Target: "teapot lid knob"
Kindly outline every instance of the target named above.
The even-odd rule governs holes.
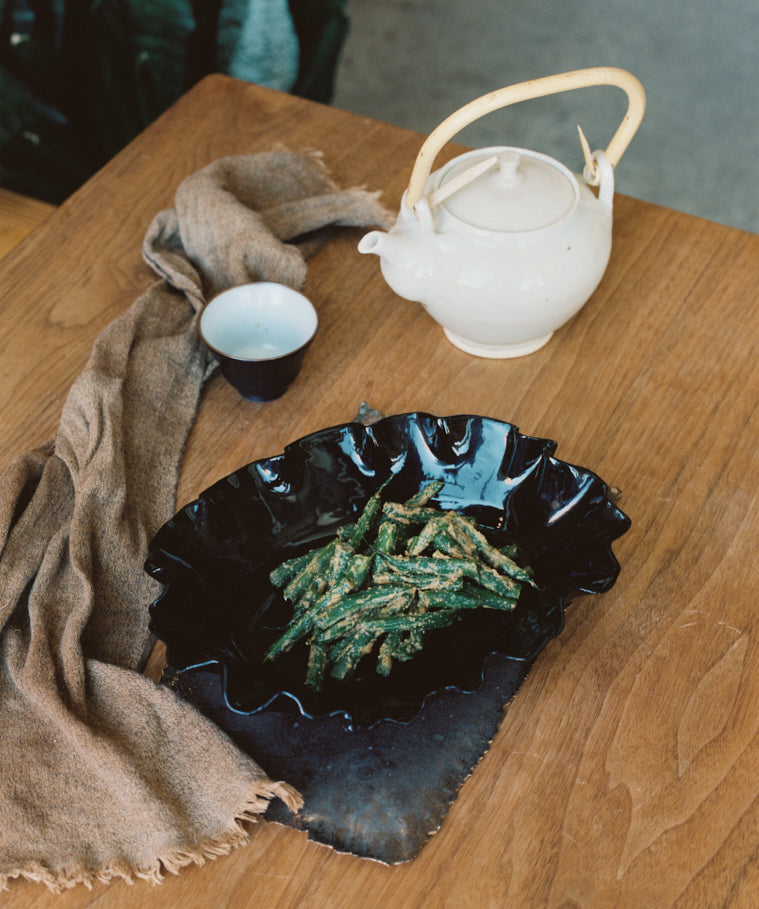
[[[498,154],[498,172],[496,178],[497,182],[504,186],[513,186],[525,178],[519,169],[521,159],[519,155],[516,151],[509,149]]]

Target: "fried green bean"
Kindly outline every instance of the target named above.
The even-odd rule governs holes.
[[[423,646],[423,632],[417,629],[412,629],[403,634],[400,642],[393,652],[393,658],[399,662],[405,662],[411,659]]]
[[[442,609],[459,610],[485,608],[510,611],[515,608],[516,600],[503,596],[498,595],[486,590],[464,590],[458,591],[451,590],[439,591],[420,591],[420,603],[430,610]]]
[[[443,577],[439,575],[419,573],[390,571],[384,572],[378,571],[373,574],[373,581],[379,586],[395,584],[401,581],[419,590],[428,589],[461,589],[464,581],[464,574],[460,572]]]
[[[429,505],[444,486],[443,480],[428,483],[404,502],[383,501],[384,486],[369,498],[352,524],[341,527],[333,540],[309,553],[287,560],[272,571],[269,578],[293,607],[292,619],[264,656],[270,661],[302,641],[308,646],[307,686],[320,692],[328,676],[338,680],[349,678],[368,654],[376,654],[375,671],[386,677],[395,663],[408,661],[421,650],[427,633],[454,624],[465,611],[476,609],[514,610],[524,584],[534,584],[531,570],[516,563],[518,551],[514,545],[498,548],[491,544],[473,517]]]
[[[309,562],[313,554],[312,552],[307,552],[283,562],[271,572],[270,577],[271,582],[274,586],[279,588],[284,586],[292,580]]]
[[[519,581],[535,586],[531,574],[521,567],[511,558],[489,543],[485,535],[469,522],[463,519],[461,515],[451,512],[453,525],[458,528],[471,539],[486,562],[496,569]]]
[[[385,597],[375,596],[359,602],[360,608],[347,613],[342,617],[319,630],[320,639],[328,643],[332,643],[353,633],[360,625],[373,617],[384,615],[393,615],[412,610],[417,596],[417,590],[399,586]],[[387,586],[385,590],[391,590]]]
[[[376,636],[371,629],[362,629],[345,644],[331,659],[331,668],[330,673],[334,679],[342,680],[354,672],[362,658],[370,653],[376,640]]]
[[[374,554],[355,554],[345,569],[345,577],[349,579],[354,590],[359,589],[365,582],[371,571],[374,560]]]
[[[427,505],[432,498],[443,489],[446,481],[442,480],[431,481],[426,484],[416,493],[409,498],[406,502],[406,506],[413,508]]]
[[[408,525],[419,524],[423,524],[427,521],[442,514],[437,509],[418,506],[410,506],[404,503],[385,502],[382,509],[383,516],[398,523]]]
[[[290,623],[285,631],[270,647],[264,657],[264,661],[269,661],[290,650],[294,645],[298,641],[307,634],[313,623],[314,617],[314,612],[313,607],[298,616],[295,620]]]
[[[386,677],[390,675],[394,662],[407,662],[422,648],[423,632],[416,630],[407,631],[391,631],[386,634],[379,649],[377,657],[377,672]]]
[[[298,618],[312,608],[313,604],[324,594],[327,588],[326,578],[320,576],[313,579],[306,590],[297,600],[293,602],[293,617]]]
[[[433,556],[421,556],[413,557],[400,555],[396,556],[383,554],[379,561],[389,569],[399,574],[430,575],[446,577],[456,575],[467,571],[473,565],[472,560],[452,558],[440,559]]]
[[[376,517],[382,509],[382,495],[385,483],[366,502],[357,520],[352,524],[339,529],[338,535],[354,549],[357,549],[372,526]]]
[[[406,553],[411,557],[421,555],[429,546],[433,544],[436,536],[440,533],[444,533],[447,520],[444,515],[439,514],[434,517],[430,518],[418,535],[407,541],[406,548]]]
[[[328,648],[321,641],[313,640],[310,645],[305,684],[317,692],[322,689],[325,679],[328,662]]]
[[[461,542],[456,540],[447,531],[443,531],[436,534],[432,542],[435,549],[444,555],[456,558],[470,558],[476,554],[473,547],[464,546]]]
[[[323,572],[331,557],[337,545],[337,539],[334,539],[324,546],[314,551],[306,564],[287,585],[283,592],[284,597],[291,602],[295,602],[307,589],[310,584]]]
[[[478,584],[488,590],[508,598],[519,593],[521,587],[520,582],[509,576],[502,574],[494,569],[481,564],[476,566],[476,570],[469,576]]]
[[[400,645],[402,637],[402,632],[394,631],[386,635],[380,646],[377,657],[377,672],[381,675],[386,677],[390,675],[394,658],[394,654]]]
[[[450,624],[458,618],[456,612],[447,608],[441,608],[433,611],[381,616],[362,623],[362,631],[368,632],[373,631],[378,635],[393,631],[427,631],[444,627]]]
[[[340,540],[336,544],[326,570],[326,580],[328,586],[333,585],[342,580],[344,574],[355,553],[353,547]]]
[[[399,599],[405,602],[408,598],[411,591],[400,585],[383,585],[383,587],[371,587],[364,590],[348,593],[340,597],[331,599],[325,607],[321,608],[315,622],[319,629],[325,629],[344,618],[356,616],[358,620],[364,611],[388,605]]]
[[[401,538],[401,525],[397,522],[385,518],[380,523],[377,530],[375,545],[375,550],[379,553],[392,554],[395,550]]]

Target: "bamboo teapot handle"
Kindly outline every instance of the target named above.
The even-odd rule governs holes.
[[[632,139],[641,122],[646,104],[645,91],[637,78],[625,70],[609,67],[596,67],[554,75],[509,86],[479,97],[450,115],[425,140],[416,158],[405,197],[407,207],[412,209],[421,199],[435,159],[445,144],[461,130],[482,116],[517,102],[596,85],[612,85],[622,88],[628,96],[628,106],[625,116],[605,151],[605,156],[612,166],[616,165]],[[586,180],[595,185],[598,181],[596,162],[590,160],[586,152]]]

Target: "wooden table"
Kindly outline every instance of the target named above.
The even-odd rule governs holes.
[[[54,211],[55,207],[45,202],[4,189],[0,187],[0,258],[27,236],[37,225],[43,221]]]
[[[590,467],[623,492],[620,506],[632,517],[632,528],[615,546],[623,573],[609,594],[578,599],[568,610],[566,630],[545,649],[507,714],[493,745],[464,786],[441,827],[414,861],[394,868],[334,852],[294,830],[263,822],[254,828],[250,845],[221,860],[169,877],[162,887],[120,882],[53,896],[40,886],[18,882],[4,898],[5,907],[296,907],[579,907],[754,906],[759,904],[759,578],[755,556],[759,531],[759,237],[624,197],[617,197],[612,258],[600,288],[579,315],[542,350],[521,360],[491,361],[473,358],[453,348],[422,308],[397,299],[380,278],[377,259],[357,254],[358,231],[343,231],[310,261],[307,291],[320,312],[321,328],[298,382],[280,401],[263,405],[247,403],[218,378],[207,388],[184,462],[178,505],[249,460],[279,453],[286,443],[321,427],[351,419],[362,399],[386,413],[422,410],[437,414],[478,413],[515,422],[524,432],[559,440],[558,457]],[[86,360],[97,333],[155,279],[139,255],[142,237],[154,213],[170,205],[179,180],[218,156],[268,149],[281,141],[293,148],[318,147],[339,183],[381,189],[388,207],[396,209],[421,140],[417,134],[216,75],[201,83],[81,189],[1,262],[0,464],[53,434],[68,387]]]

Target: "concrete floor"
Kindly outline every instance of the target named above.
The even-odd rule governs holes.
[[[511,0],[350,0],[348,10],[351,26],[337,75],[334,105],[427,134],[458,107],[491,90],[536,77],[592,66],[609,65],[629,70],[641,80],[648,94],[644,121],[616,170],[617,191],[736,227],[759,233],[759,0],[732,0],[728,3],[681,0],[539,0],[521,4]],[[583,164],[575,126],[581,124],[593,148],[606,147],[626,109],[625,93],[614,87],[596,87],[523,103],[488,115],[459,134],[458,141],[471,146],[514,145],[548,153],[578,172]]]

